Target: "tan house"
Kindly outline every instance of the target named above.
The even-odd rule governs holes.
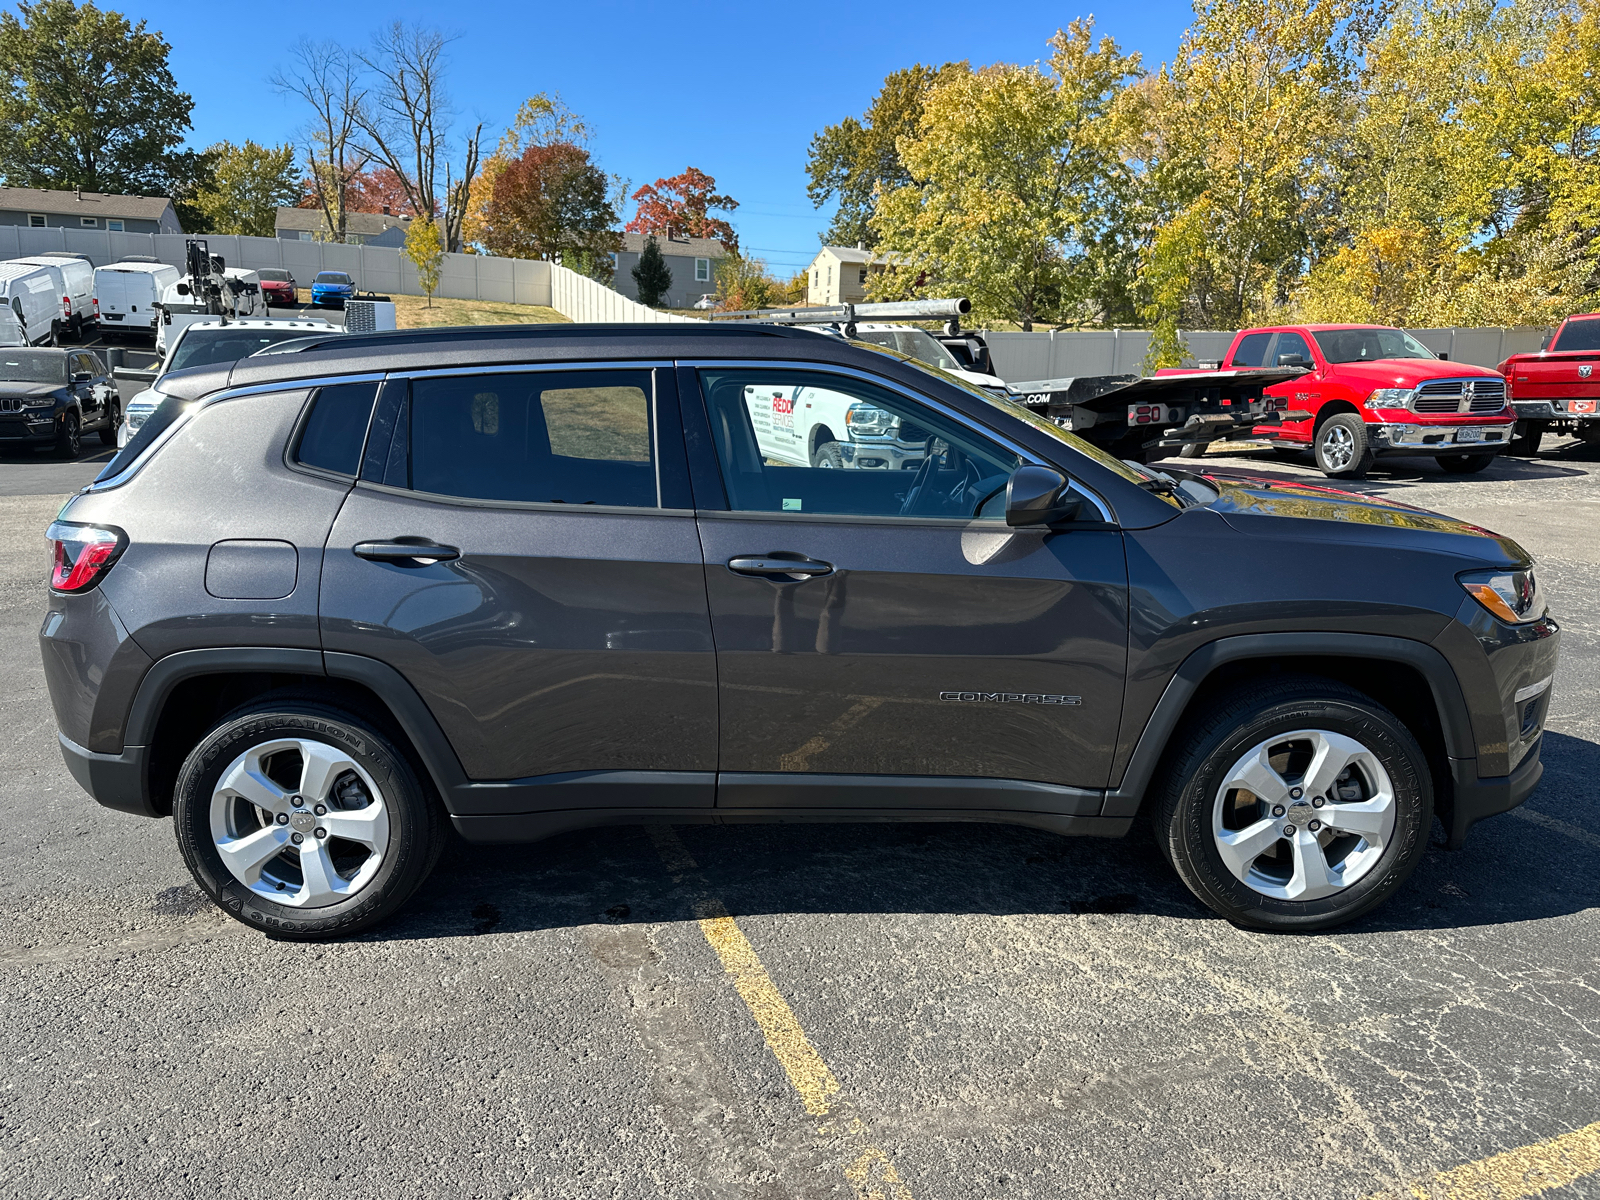
[[[904,256],[895,252],[881,252],[858,247],[823,246],[808,268],[807,303],[813,305],[834,305],[866,301],[869,276],[904,261]]]

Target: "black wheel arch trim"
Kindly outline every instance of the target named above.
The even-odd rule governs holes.
[[[1468,709],[1459,680],[1445,656],[1432,646],[1405,638],[1355,633],[1290,632],[1241,635],[1219,639],[1194,650],[1175,671],[1140,735],[1119,784],[1107,792],[1102,816],[1133,816],[1137,812],[1161,758],[1191,698],[1214,670],[1228,663],[1296,656],[1367,658],[1402,663],[1416,669],[1427,682],[1434,699],[1447,754],[1452,759],[1476,762],[1477,749]]]

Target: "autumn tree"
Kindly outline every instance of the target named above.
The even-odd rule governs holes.
[[[814,135],[807,154],[808,196],[817,209],[836,197],[839,206],[823,239],[829,244],[875,246],[878,236],[870,221],[877,195],[912,184],[912,178],[900,157],[899,140],[917,135],[928,91],[945,76],[965,74],[970,70],[964,61],[935,68],[920,64],[890,73],[861,118],[848,117]]]
[[[713,177],[693,167],[676,176],[661,178],[638,189],[631,198],[638,204],[635,217],[625,226],[626,231],[644,234],[686,236],[717,239],[733,254],[738,253],[738,237],[727,220],[710,216],[712,210],[730,212],[739,206],[733,197],[715,193],[716,181]]]
[[[37,0],[0,15],[0,168],[6,185],[42,188],[78,188],[101,193],[172,194],[197,174],[199,154],[180,150],[190,123],[193,99],[179,89],[168,64],[170,45],[141,21],[134,25],[120,14],[70,0]]]
[[[205,232],[271,237],[275,235],[277,208],[291,205],[304,193],[294,147],[290,142],[278,147],[265,147],[248,140],[238,146],[224,140],[205,151],[210,167],[208,182],[189,201],[204,216]]]
[[[428,215],[421,215],[411,220],[402,252],[416,269],[419,284],[427,298],[427,307],[431,308],[431,297],[440,282],[445,250],[442,234],[437,224]]]
[[[593,271],[596,257],[607,256],[621,246],[616,227],[619,217],[611,201],[608,178],[593,163],[587,150],[572,143],[533,144],[499,170],[487,209],[482,241],[491,253],[517,258],[562,260],[575,256],[583,257]]]
[[[672,286],[672,274],[665,261],[655,236],[647,236],[638,263],[631,271],[640,303],[652,307],[659,305]]]
[[[900,139],[899,152],[912,181],[881,197],[871,219],[882,250],[895,256],[897,270],[880,275],[875,292],[883,296],[923,278],[939,293],[969,297],[978,320],[1011,320],[1030,330],[1035,323],[1081,320],[1093,290],[1088,247],[1108,231],[1108,179],[1122,170],[1107,117],[1117,94],[1139,70],[1138,55],[1124,55],[1109,37],[1094,44],[1091,22],[1079,20],[1054,37],[1049,67],[998,65],[977,71],[947,72],[928,89],[916,135]]]
[[[496,183],[504,168],[531,147],[567,144],[592,152],[590,130],[586,122],[566,105],[557,92],[541,92],[524,101],[515,116],[501,136],[495,150],[486,159],[470,183],[462,223],[462,242],[468,248],[479,246],[486,248],[489,235],[489,211]],[[627,185],[618,177],[608,176],[612,207],[619,211]]]
[[[718,309],[724,311],[747,311],[774,306],[784,298],[784,285],[771,274],[767,263],[759,258],[744,258],[734,252],[715,261],[714,268],[716,284],[715,302]]]
[[[312,114],[301,134],[305,145],[307,198],[301,205],[322,210],[328,237],[342,243],[347,236],[347,215],[352,209],[352,189],[372,157],[359,141],[358,118],[367,95],[358,59],[334,42],[317,42],[302,38],[291,48],[291,65],[277,70],[271,80],[279,93],[294,96],[306,103]]]

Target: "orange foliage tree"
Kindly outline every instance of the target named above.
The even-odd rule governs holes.
[[[738,238],[728,221],[708,215],[712,209],[732,212],[739,204],[732,197],[715,193],[716,181],[713,177],[691,166],[679,175],[662,178],[637,190],[632,197],[638,204],[636,215],[625,227],[628,232],[659,235],[671,234],[717,239],[733,254],[738,254]]]

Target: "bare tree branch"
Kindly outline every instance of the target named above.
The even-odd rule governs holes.
[[[343,243],[347,232],[346,193],[351,180],[365,168],[372,155],[355,141],[359,116],[367,99],[357,63],[346,50],[334,43],[300,39],[291,50],[293,65],[275,72],[271,83],[281,93],[297,96],[309,104],[314,114],[306,129],[307,158],[330,236]]]

